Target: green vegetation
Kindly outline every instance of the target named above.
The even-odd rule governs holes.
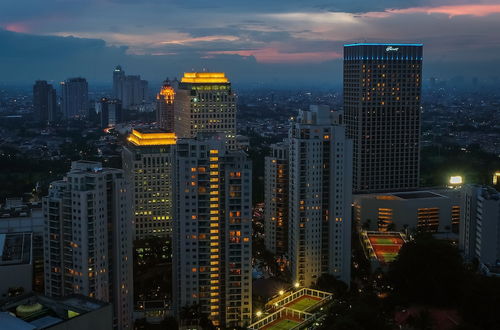
[[[441,147],[436,146],[428,147],[424,147],[421,151],[421,186],[442,186],[447,184],[447,181],[451,175],[460,175],[464,177],[465,183],[491,184],[492,174],[500,169],[500,158],[496,155],[484,152],[476,145],[470,146],[467,150],[463,150],[458,146],[452,145]]]

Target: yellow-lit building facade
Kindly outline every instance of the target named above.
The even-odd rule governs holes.
[[[163,85],[156,97],[156,118],[158,127],[168,132],[174,132],[174,111],[175,91],[170,82],[171,81],[166,80]]]
[[[168,133],[160,130],[142,129],[134,129],[128,137],[128,143],[123,149],[122,156],[124,173],[132,187],[132,195],[134,222],[134,239],[138,240],[153,237],[170,238],[171,232],[172,210],[172,164],[173,150],[177,140],[174,133]]]
[[[212,139],[201,141],[193,139],[178,140],[174,176],[175,212],[173,226],[173,282],[174,312],[179,318],[183,307],[199,304],[202,313],[206,314],[215,326],[228,327],[246,326],[250,323],[252,314],[251,219],[251,163],[243,151],[228,151],[224,139]]]
[[[236,130],[236,96],[231,88],[231,84],[224,73],[202,72],[192,72],[190,73],[185,73],[180,83],[176,92],[174,106],[175,112],[174,130],[178,137],[183,138],[191,138],[195,137],[200,133],[212,133],[216,132],[223,133],[229,146],[235,148]]]

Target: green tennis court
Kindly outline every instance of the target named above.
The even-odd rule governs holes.
[[[304,311],[316,304],[320,299],[307,296],[304,296],[298,299],[299,300],[294,301],[287,305],[289,308],[301,311]]]
[[[299,324],[300,322],[295,321],[287,319],[283,319],[285,320],[279,320],[278,322],[265,327],[264,329],[267,330],[286,330],[291,329]]]
[[[393,244],[395,243],[393,239],[389,238],[374,238],[375,244]]]

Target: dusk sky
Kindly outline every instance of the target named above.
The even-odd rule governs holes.
[[[114,66],[120,63],[128,74],[139,74],[155,83],[167,77],[179,76],[184,71],[207,69],[211,71],[225,71],[233,82],[247,83],[327,85],[340,83],[342,76],[342,44],[354,42],[424,42],[424,78],[476,77],[487,80],[500,74],[500,0],[405,0],[370,1],[366,0],[255,0],[251,1],[221,0],[215,1],[185,0],[0,0],[0,82],[31,82],[38,79],[59,81],[72,76],[84,76],[92,82],[110,82]]]

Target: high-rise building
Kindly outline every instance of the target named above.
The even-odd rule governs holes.
[[[175,120],[174,127],[177,136],[181,138],[191,138],[195,137],[200,133],[210,133],[217,132],[224,133],[227,142],[230,147],[234,149],[236,134],[236,97],[231,87],[231,84],[224,73],[192,72],[194,73],[185,73],[179,84],[174,105],[175,111]]]
[[[88,86],[87,82],[85,78],[71,78],[61,83],[61,106],[63,114],[66,119],[70,118],[79,117],[84,117],[88,115],[89,108],[88,91]]]
[[[124,121],[124,116],[122,108],[121,101],[115,99],[111,99],[103,98],[98,102],[96,102],[96,111],[100,119],[100,127],[105,128],[110,126],[114,126]]]
[[[126,75],[124,70],[118,65],[113,72],[113,97],[120,100],[124,109],[131,109],[137,106],[141,105],[147,100],[148,96],[148,82],[141,79],[140,75]]]
[[[176,138],[174,133],[167,133],[158,129],[141,129],[137,128],[132,131],[128,138],[128,144],[123,149],[122,157],[126,180],[131,184],[135,231],[134,240],[144,239],[150,237],[171,238],[172,206],[172,167]]]
[[[289,146],[286,141],[271,145],[270,155],[265,158],[265,203],[264,214],[265,243],[266,249],[277,255],[285,255],[288,251],[288,206],[289,178],[288,168],[289,164],[288,152]]]
[[[322,274],[330,274],[349,284],[350,280],[351,230],[352,170],[352,141],[345,137],[345,128],[339,124],[343,116],[337,112],[331,112],[327,106],[311,106],[310,111],[300,111],[298,116],[292,120],[289,135],[289,209],[288,220],[289,224],[288,245],[291,271],[293,280],[303,286],[311,286]]]
[[[471,185],[465,185],[462,189],[462,202],[461,206],[462,212],[460,222],[460,231],[459,246],[464,255],[465,259],[469,261],[476,259],[482,264],[489,268],[498,266],[500,259],[500,193],[493,188],[485,186]]]
[[[52,122],[58,119],[56,114],[57,110],[56,92],[52,85],[44,81],[38,80],[33,87],[33,100],[34,110],[37,117],[40,123],[45,124]]]
[[[43,199],[43,207],[46,224],[44,241],[45,251],[45,292],[47,296],[60,297],[75,293],[84,295],[113,304],[116,329],[130,329],[132,325],[133,302],[132,257],[132,218],[130,212],[129,188],[122,170],[105,168],[99,162],[77,161],[72,163],[71,169],[63,180],[53,182],[50,186],[48,196]]]
[[[200,140],[198,135],[198,140],[192,139],[178,140],[174,175],[175,181],[174,196],[173,247],[173,285],[174,311],[178,317],[183,307],[198,304],[201,310],[216,326],[229,327],[244,326],[250,323],[252,313],[251,218],[252,213],[251,188],[251,162],[243,151],[229,151],[223,138],[217,139]]]
[[[419,186],[419,150],[420,132],[422,57],[423,51],[422,44],[379,44],[361,43],[344,45],[344,108],[348,137],[353,140],[353,191],[358,192],[388,191],[405,190],[415,188]]]
[[[165,130],[168,132],[174,132],[174,107],[175,91],[168,79],[164,81],[162,88],[157,95],[156,118],[157,124],[160,128]]]

